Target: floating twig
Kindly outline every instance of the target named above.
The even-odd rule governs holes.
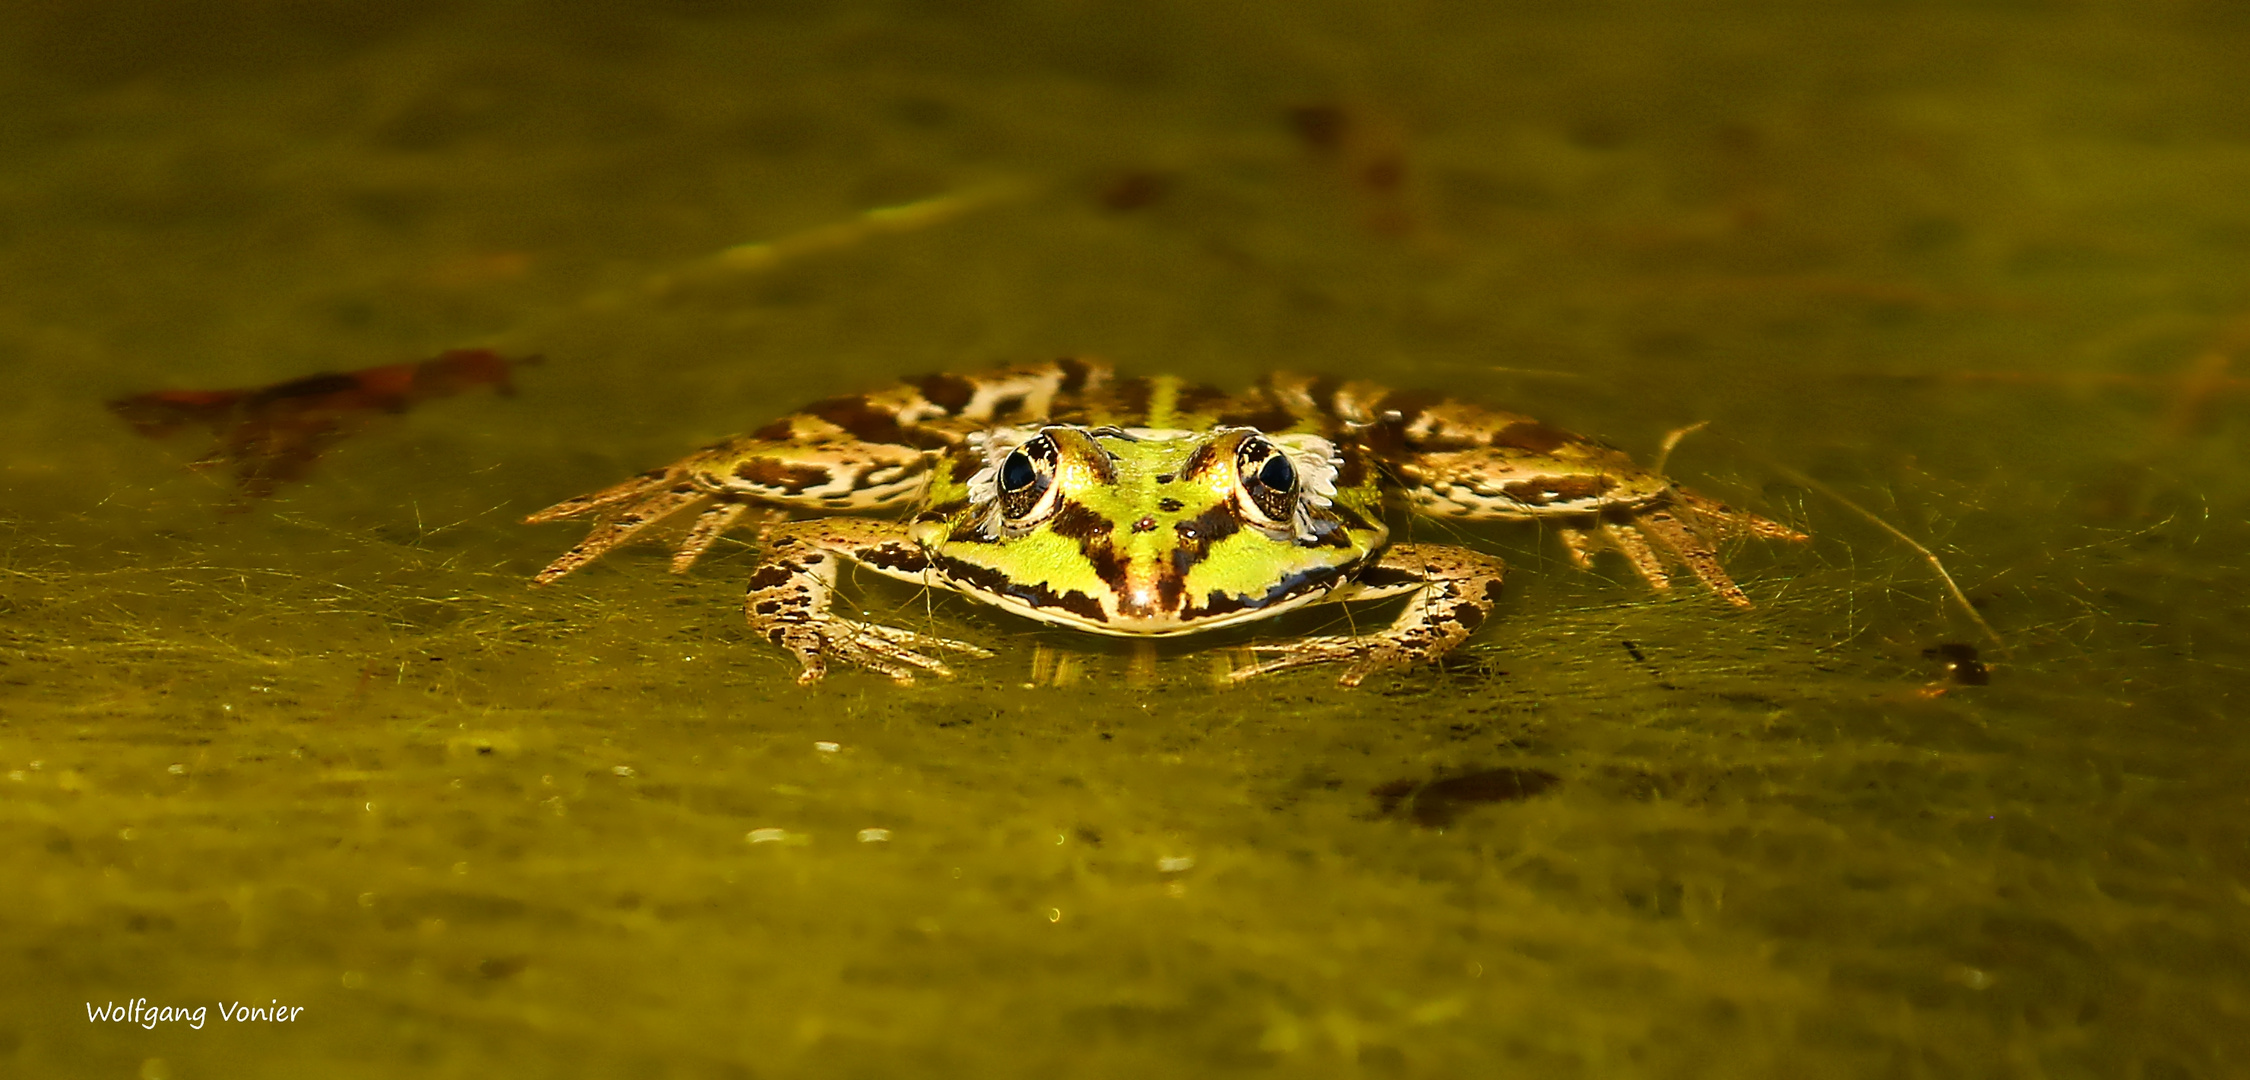
[[[1788,478],[1822,494],[1862,517],[1920,554],[1967,616],[2005,654],[2009,651],[2006,642],[1975,608],[1938,556],[1927,547],[1896,527],[1824,483],[1788,466],[1769,461],[1768,465]]]

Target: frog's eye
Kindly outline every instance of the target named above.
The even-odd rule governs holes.
[[[1238,455],[1238,471],[1242,479],[1242,490],[1259,516],[1269,523],[1279,525],[1292,521],[1298,485],[1297,470],[1288,457],[1264,439],[1252,438],[1243,442]]]
[[[1041,435],[1010,451],[999,464],[996,479],[999,509],[1004,518],[1020,523],[1051,501],[1045,498],[1052,487],[1053,470],[1058,456],[1056,444],[1049,436]]]

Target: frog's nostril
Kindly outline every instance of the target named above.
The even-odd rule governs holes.
[[[1132,531],[1137,533],[1153,531],[1158,525],[1153,516],[1144,516],[1131,524]]]

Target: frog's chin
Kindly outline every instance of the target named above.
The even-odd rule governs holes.
[[[986,601],[1028,619],[1106,636],[1144,638],[1182,636],[1258,620],[1313,603],[1325,596],[1329,589],[1317,587],[1271,600],[1210,596],[1205,604],[1183,603],[1179,610],[1148,607],[1106,611],[1090,607],[1083,611],[1060,607],[1036,605],[1010,597],[985,597]]]
[[[1090,612],[1073,612],[1052,607],[1039,607],[1007,598],[988,598],[988,602],[1030,619],[1109,637],[1179,637],[1260,619],[1318,601],[1319,592],[1310,592],[1271,603],[1248,603],[1225,612],[1212,612],[1194,606],[1184,612],[1103,612],[1099,619],[1094,619]]]

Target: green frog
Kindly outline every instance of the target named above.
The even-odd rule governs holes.
[[[1601,549],[1618,551],[1652,588],[1666,590],[1679,567],[1732,605],[1751,606],[1716,554],[1715,541],[1728,533],[1801,541],[1802,533],[1683,490],[1615,449],[1516,414],[1373,383],[1279,373],[1241,394],[1166,376],[1122,378],[1098,361],[1070,357],[1041,364],[915,378],[872,393],[829,399],[632,479],[531,514],[528,523],[592,517],[591,534],[536,575],[541,586],[572,573],[665,521],[694,516],[676,544],[671,569],[683,573],[730,529],[756,527],[765,547],[744,596],[749,625],[796,658],[809,685],[839,661],[910,683],[917,672],[952,674],[938,654],[992,655],[977,645],[843,616],[830,608],[844,562],[905,582],[961,593],[1029,619],[1104,635],[1149,638],[1191,634],[1276,616],[1312,604],[1405,597],[1405,608],[1388,627],[1368,634],[1309,636],[1250,645],[1258,660],[1231,673],[1237,682],[1304,665],[1342,664],[1341,684],[1355,687],[1374,672],[1429,662],[1460,646],[1493,612],[1505,571],[1500,558],[1458,546],[1390,542],[1386,506],[1449,519],[1548,521],[1581,568]]]

